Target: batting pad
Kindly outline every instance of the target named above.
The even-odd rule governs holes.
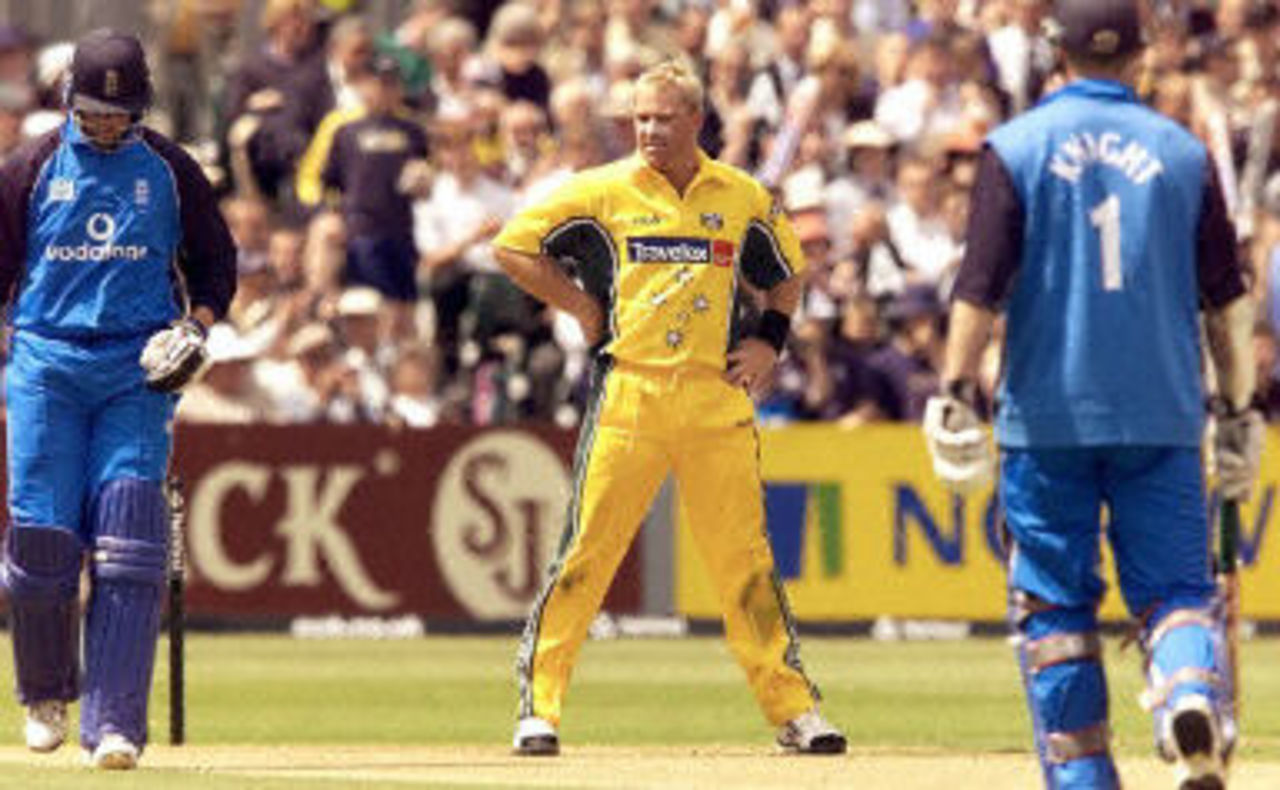
[[[1152,710],[1154,733],[1158,752],[1165,727],[1164,719],[1173,712],[1179,699],[1190,694],[1197,694],[1209,700],[1226,726],[1230,718],[1230,693],[1222,650],[1221,630],[1216,613],[1211,608],[1171,605],[1163,607],[1153,615],[1150,629],[1143,635],[1146,658],[1147,688],[1143,695],[1143,705]],[[1229,742],[1234,740],[1234,721],[1224,728]]]
[[[81,719],[81,744],[92,751],[107,732],[116,732],[141,749],[147,737],[147,705],[162,604],[167,558],[167,510],[159,482],[128,479],[108,482],[97,497],[90,517],[94,532],[93,589],[86,620],[85,651],[85,685]]]
[[[1017,649],[1042,768],[1048,787],[1084,787],[1112,790],[1119,788],[1119,779],[1105,741],[1109,702],[1105,673],[1099,657],[1083,646],[1097,631],[1096,615],[1092,607],[1052,608],[1027,615],[1018,625],[1020,633]],[[1089,733],[1099,733],[1093,737],[1084,737]]]
[[[82,551],[80,540],[72,531],[54,527],[11,526],[7,533],[4,546],[3,583],[8,592],[18,698],[23,705],[49,700],[72,701],[78,696],[79,654],[79,614],[77,597]]]

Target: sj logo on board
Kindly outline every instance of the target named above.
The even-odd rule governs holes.
[[[559,523],[568,500],[569,480],[564,464],[551,447],[529,434],[512,431],[494,431],[471,441],[453,455],[441,476],[432,519],[432,537],[438,565],[451,592],[473,616],[489,619],[513,619],[525,616],[542,585],[545,572],[555,552]]]

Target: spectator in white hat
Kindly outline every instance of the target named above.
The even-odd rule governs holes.
[[[852,254],[853,221],[858,212],[871,201],[886,201],[892,197],[895,190],[893,182],[893,159],[896,148],[895,140],[886,130],[873,120],[855,122],[847,127],[841,139],[843,145],[846,165],[826,184],[824,198],[836,256],[843,258]]]
[[[262,351],[260,345],[239,334],[231,324],[219,323],[210,328],[207,342],[210,364],[202,379],[185,390],[177,408],[177,419],[186,422],[230,424],[249,424],[268,420],[271,407],[256,383],[254,365]]]
[[[336,307],[336,327],[339,338],[344,347],[343,360],[355,375],[359,418],[363,421],[379,421],[384,414],[390,397],[390,389],[387,378],[394,351],[387,342],[389,317],[383,297],[377,290],[366,286],[346,288],[339,297]]]
[[[262,383],[273,404],[273,415],[277,421],[294,424],[320,422],[350,423],[355,421],[357,411],[354,378],[349,367],[342,359],[339,346],[332,330],[325,323],[313,322],[303,326],[290,337],[284,349],[285,359],[264,365]]]

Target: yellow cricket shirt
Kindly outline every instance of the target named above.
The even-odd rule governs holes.
[[[587,292],[599,300],[608,319],[605,351],[622,361],[664,367],[693,364],[724,370],[726,353],[744,330],[746,287],[765,292],[805,267],[792,227],[763,186],[741,170],[700,155],[700,169],[681,197],[667,179],[637,155],[581,173],[544,202],[526,208],[509,221],[493,242],[495,246],[530,255],[543,254],[568,266]]]

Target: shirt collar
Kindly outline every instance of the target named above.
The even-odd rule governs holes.
[[[136,141],[139,137],[136,124],[132,124],[123,137],[119,146],[111,150],[105,150],[93,144],[85,135],[73,117],[68,113],[63,129],[63,139],[73,146],[86,147],[103,154],[116,153]]]
[[[697,172],[685,191],[686,195],[702,182],[725,181],[715,161],[699,148],[697,152],[699,167]],[[642,155],[637,151],[631,155],[630,167],[633,175],[644,178],[657,179],[665,183],[669,184],[665,176],[649,165]]]
[[[1068,96],[1075,96],[1105,100],[1138,103],[1140,100],[1133,88],[1126,84],[1116,81],[1100,79],[1077,79],[1046,97],[1043,101],[1047,103]]]

